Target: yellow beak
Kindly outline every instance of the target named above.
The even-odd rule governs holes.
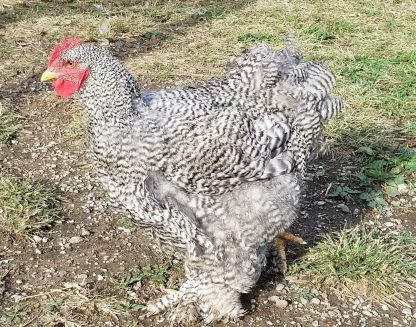
[[[41,82],[47,81],[58,77],[61,74],[53,72],[48,70],[47,70],[42,74],[41,78]]]

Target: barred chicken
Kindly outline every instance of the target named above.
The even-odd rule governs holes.
[[[172,322],[189,322],[200,318],[207,323],[219,320],[234,320],[245,313],[240,300],[240,294],[249,292],[257,282],[266,261],[268,246],[280,235],[279,248],[283,256],[282,238],[303,241],[285,232],[297,217],[303,177],[309,161],[325,149],[324,123],[341,111],[342,101],[331,97],[330,92],[335,80],[331,72],[320,63],[302,62],[302,56],[289,41],[284,51],[275,52],[267,45],[259,45],[237,60],[226,77],[209,81],[197,87],[142,93],[135,79],[110,52],[102,48],[80,43],[77,38],[64,39],[56,45],[49,59],[48,68],[41,77],[41,81],[52,80],[57,94],[68,98],[78,91],[88,116],[88,139],[98,177],[110,196],[126,208],[139,225],[148,230],[162,243],[184,251],[186,279],[180,288],[148,305],[146,310],[151,314],[167,311]]]

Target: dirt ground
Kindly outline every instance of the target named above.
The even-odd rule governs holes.
[[[41,180],[64,194],[66,199],[62,206],[63,223],[55,226],[31,243],[23,242],[14,243],[4,239],[0,240],[0,268],[9,270],[0,303],[0,312],[20,303],[30,317],[22,326],[46,326],[39,323],[42,310],[39,303],[54,298],[53,289],[63,289],[69,282],[85,286],[94,292],[103,292],[110,296],[131,297],[136,303],[144,303],[163,294],[163,286],[145,286],[134,295],[131,290],[115,290],[110,279],[125,276],[128,270],[138,265],[147,266],[169,262],[177,262],[171,253],[159,249],[152,239],[130,224],[108,204],[102,191],[96,183],[86,147],[82,140],[75,142],[63,134],[75,113],[79,110],[73,101],[59,99],[47,84],[39,84],[37,75],[22,85],[10,87],[7,93],[11,100],[19,101],[20,114],[25,118],[23,135],[9,146],[2,146],[0,154],[1,173]],[[355,298],[347,299],[330,290],[318,290],[300,286],[290,276],[286,281],[281,274],[274,271],[267,271],[256,289],[243,298],[250,313],[240,321],[227,325],[252,326],[413,326],[416,319],[410,315],[416,311],[402,312]],[[386,227],[415,231],[414,212],[377,218],[358,203],[352,202],[346,203],[350,212],[344,212],[336,206],[342,202],[325,198],[325,194],[331,182],[349,175],[356,167],[346,158],[339,158],[333,154],[314,165],[309,176],[309,184],[300,218],[293,227],[293,231],[302,236],[309,244],[305,246],[289,246],[289,264],[304,253],[323,233],[353,226],[363,220],[385,219]],[[142,319],[139,312],[133,312],[126,316],[114,317],[107,315],[87,319],[88,326],[167,326],[164,316]],[[323,169],[326,173],[318,178],[316,172]],[[49,326],[73,326],[70,324],[60,323]],[[414,305],[414,295],[408,299]]]

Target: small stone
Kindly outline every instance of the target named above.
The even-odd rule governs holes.
[[[300,300],[299,300],[302,305],[306,305],[308,302],[308,300],[304,298],[300,298]]]
[[[298,279],[298,277],[294,275],[289,275],[291,276],[285,276],[285,279],[286,281],[291,283],[292,282],[296,282]]]
[[[309,291],[316,296],[320,295],[319,294],[319,291],[315,288],[313,288]]]
[[[320,300],[318,298],[314,298],[309,301],[313,304],[318,305],[320,304]]]
[[[110,21],[106,18],[104,18],[101,22],[98,29],[100,34],[105,34],[109,32],[110,30]]]
[[[40,243],[42,240],[42,238],[37,235],[34,235],[32,238],[35,243]]]
[[[391,222],[387,222],[383,224],[384,226],[389,227],[394,227],[395,225],[395,223]]]
[[[138,300],[138,296],[136,292],[131,291],[127,291],[128,297],[130,300]]]
[[[281,283],[280,283],[276,285],[276,291],[282,291],[285,287],[285,285]]]
[[[74,236],[69,239],[69,243],[74,244],[75,244],[79,243],[83,241],[83,238],[80,236]]]
[[[274,303],[277,307],[282,308],[284,308],[288,306],[288,301],[280,299],[279,297],[275,296],[270,296],[268,300]]]
[[[312,322],[312,326],[314,327],[318,327],[319,326],[319,322],[316,320]]]
[[[412,314],[412,312],[410,308],[406,308],[402,310],[402,313],[406,315],[407,316],[411,316]]]
[[[324,201],[318,201],[316,204],[319,206],[321,206],[325,205],[326,202]]]
[[[374,316],[373,315],[370,311],[367,310],[363,310],[362,312],[365,316],[370,317]]]
[[[386,311],[390,309],[389,308],[388,305],[384,304],[381,306],[382,309]]]
[[[340,204],[339,204],[335,207],[341,210],[342,212],[346,213],[350,213],[350,210],[348,206],[342,203]]]
[[[400,194],[404,194],[408,193],[408,188],[407,184],[403,183],[404,184],[399,184],[397,188],[398,193]]]
[[[358,216],[360,212],[361,211],[357,208],[355,208],[353,212],[354,217],[355,216]]]
[[[38,248],[34,248],[36,249],[34,250],[36,254],[42,254],[42,253]]]
[[[83,228],[81,230],[81,236],[89,236],[90,234],[90,233],[87,229]]]
[[[26,293],[17,293],[12,295],[11,294],[11,298],[17,303],[20,302],[24,297],[25,299]]]
[[[104,280],[104,276],[103,276],[99,274],[98,276],[97,274],[97,281],[101,281]]]
[[[76,277],[82,281],[86,280],[88,276],[86,275],[88,274],[81,274]]]
[[[329,316],[330,318],[331,316],[331,318],[336,316],[336,313],[333,311],[331,310],[327,312]]]
[[[372,304],[367,304],[369,305],[364,305],[362,306],[362,310],[370,310],[372,306],[370,305]]]

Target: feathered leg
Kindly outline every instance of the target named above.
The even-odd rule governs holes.
[[[203,320],[206,325],[214,322],[221,321],[225,322],[237,320],[246,313],[241,304],[240,297],[240,293],[232,289],[225,285],[218,285],[204,281],[197,281],[192,289],[185,290],[185,294],[181,298],[180,302],[169,310],[168,318],[171,324],[188,324],[197,320],[198,318]]]
[[[158,314],[167,310],[176,305],[181,301],[185,299],[189,299],[191,293],[188,291],[195,287],[194,283],[190,280],[186,280],[181,286],[179,290],[171,292],[163,296],[157,300],[147,305],[146,310],[148,316]]]

